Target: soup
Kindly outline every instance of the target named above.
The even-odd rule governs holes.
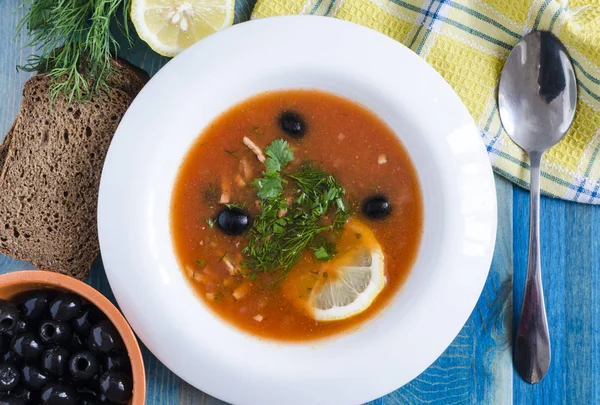
[[[320,338],[355,328],[382,309],[406,279],[417,254],[422,231],[423,213],[422,198],[416,172],[406,151],[390,128],[369,110],[351,101],[329,93],[313,90],[284,90],[264,93],[242,102],[220,116],[199,136],[184,159],[176,180],[171,203],[171,228],[175,251],[184,273],[198,295],[218,317],[243,330],[261,337],[289,341],[302,341]]]

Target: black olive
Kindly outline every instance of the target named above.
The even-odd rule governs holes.
[[[365,199],[362,206],[362,210],[365,216],[374,219],[382,219],[388,216],[391,212],[391,206],[388,200],[385,196],[381,195],[374,195]]]
[[[73,333],[69,343],[67,344],[66,348],[71,352],[75,352],[80,351],[85,349],[87,345],[86,342],[85,338],[80,335],[76,333]]]
[[[11,395],[0,398],[0,405],[26,405],[26,404],[23,399],[17,397],[12,395]]]
[[[98,372],[99,368],[99,363],[95,355],[88,351],[83,351],[74,354],[69,361],[69,371],[73,378],[78,381],[87,380],[93,377]]]
[[[17,335],[22,334],[30,330],[29,321],[28,321],[24,319],[19,319],[15,324],[12,329],[4,333],[8,337],[6,338],[11,338]]]
[[[51,302],[50,307],[50,315],[53,320],[62,321],[68,321],[77,316],[81,309],[82,305],[80,297],[72,293],[65,293],[58,296]]]
[[[10,341],[9,338],[2,334],[0,334],[0,355],[2,355],[7,352],[10,348],[9,341]]]
[[[46,349],[40,339],[30,332],[26,332],[26,333],[15,336],[12,341],[11,345],[12,351],[16,353],[18,356],[28,360],[38,358],[42,353]]]
[[[32,364],[25,364],[21,370],[21,381],[29,388],[34,391],[39,391],[49,380],[49,376],[36,366]]]
[[[42,341],[47,344],[63,345],[67,344],[70,340],[72,335],[71,327],[68,323],[57,321],[47,320],[41,322],[39,328],[39,335]]]
[[[0,363],[21,364],[22,360],[14,351],[10,350],[7,351],[7,352],[3,354],[0,358]]]
[[[29,404],[30,403],[38,403],[36,402],[35,401],[35,395],[28,389],[22,385],[19,385],[17,388],[12,391],[11,390],[11,395],[18,398],[22,399],[25,403]]]
[[[113,352],[106,356],[103,363],[105,371],[130,371],[131,367],[129,358],[126,353]]]
[[[132,396],[133,383],[130,377],[126,373],[112,371],[104,374],[100,379],[100,393],[106,396],[109,401],[119,404],[127,404]]]
[[[95,352],[99,352],[108,353],[115,349],[124,348],[123,342],[118,332],[112,323],[108,320],[104,320],[99,322],[90,329],[90,333],[88,339],[88,347]]]
[[[75,405],[77,402],[77,391],[71,386],[63,382],[51,382],[46,384],[42,390],[40,396],[43,405]]]
[[[225,208],[218,216],[217,221],[220,228],[223,232],[229,235],[239,235],[243,233],[249,226],[250,221],[248,215],[242,210],[238,208],[235,207],[231,208]]]
[[[33,290],[35,291],[26,292],[18,299],[20,302],[18,306],[22,317],[28,320],[35,321],[40,319],[46,312],[49,306],[50,298],[48,291],[42,290]]]
[[[80,313],[71,320],[71,324],[74,331],[82,335],[86,335],[89,331],[93,324],[100,320],[100,317],[98,309],[91,305],[88,305],[83,308]]]
[[[20,376],[19,371],[15,365],[11,364],[0,364],[0,392],[7,392],[15,388],[19,382]]]
[[[297,112],[291,111],[284,111],[279,117],[279,123],[282,130],[292,137],[298,139],[304,136],[307,130],[307,126],[305,121]]]
[[[16,324],[19,319],[19,312],[16,306],[12,303],[4,300],[0,300],[0,333],[4,333],[10,331]]]
[[[77,404],[80,405],[96,405],[101,402],[97,401],[97,396],[95,392],[91,390],[85,388],[83,389],[78,390],[78,399]]]
[[[42,353],[42,367],[45,372],[50,376],[59,377],[63,375],[67,370],[68,362],[70,357],[69,353],[65,348],[59,347],[54,347],[47,350]]]

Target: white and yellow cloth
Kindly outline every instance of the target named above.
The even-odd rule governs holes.
[[[251,18],[293,14],[307,14],[324,15],[351,21],[377,30],[404,44],[422,57],[446,79],[462,99],[479,127],[495,171],[522,186],[527,186],[529,177],[526,156],[508,137],[502,128],[497,109],[496,86],[502,66],[511,49],[523,35],[533,30],[550,30],[563,41],[574,62],[579,88],[579,98],[575,120],[567,136],[556,146],[546,154],[542,166],[542,188],[546,194],[583,203],[600,204],[600,0],[327,0],[258,0]]]

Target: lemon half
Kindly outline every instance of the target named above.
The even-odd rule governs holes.
[[[199,40],[221,29],[232,26],[234,19],[235,0],[133,0],[131,8],[131,18],[138,34],[156,52],[165,56],[174,56]]]
[[[350,248],[339,257],[326,265],[322,271],[328,277],[322,277],[312,290],[308,302],[308,306],[314,319],[318,321],[332,321],[345,319],[356,315],[369,308],[386,285],[385,266],[384,256],[380,246],[370,229],[358,221],[354,220],[346,226],[346,236],[342,239],[355,238],[355,235],[360,235],[360,239],[354,241]]]

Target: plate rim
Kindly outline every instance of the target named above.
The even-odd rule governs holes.
[[[222,33],[226,33],[231,36],[233,32],[241,32],[246,31],[247,34],[256,27],[281,24],[297,24],[309,26],[313,29],[319,25],[321,30],[323,26],[331,26],[336,29],[347,29],[362,31],[365,38],[370,34],[373,38],[379,37],[378,41],[387,41],[392,43],[404,52],[408,52],[413,55],[426,73],[425,75],[433,74],[445,81],[434,69],[405,46],[382,34],[357,24],[328,17],[314,16],[294,16],[272,17],[259,20],[254,20],[236,25],[210,37],[189,48],[176,58],[169,62],[155,75],[147,86],[133,102],[132,107],[139,103],[146,93],[150,93],[148,89],[152,84],[153,81],[157,82],[169,79],[167,75],[171,74],[176,71],[176,67],[183,63],[185,58],[187,58],[194,53],[201,53],[202,42],[211,42],[220,41]],[[497,210],[495,190],[494,185],[493,205],[492,210],[495,216],[491,220],[493,227],[493,237],[491,240],[492,249],[488,259],[487,270],[484,272],[486,277],[480,277],[477,288],[474,288],[477,292],[476,296],[470,297],[469,310],[460,326],[454,335],[453,338],[458,334],[467,320],[475,306],[483,289],[491,264],[497,229]],[[103,170],[100,188],[100,194],[98,206],[98,225],[101,249],[104,255],[106,243],[102,243],[105,235],[101,223],[105,218],[103,209],[106,193],[101,193],[106,187],[105,172],[108,173],[106,165]],[[213,387],[202,386],[200,389],[209,394],[236,403],[257,403],[255,402],[238,402],[239,395],[231,395],[227,392],[223,392]],[[475,133],[476,127],[466,108],[454,91],[453,91],[446,82],[446,89],[440,91],[445,93],[449,89],[452,94],[448,97],[455,99],[458,103],[455,107],[468,115],[468,119],[471,133]],[[106,271],[108,280],[112,287],[118,283],[118,274],[107,268]],[[107,155],[107,162],[113,148],[113,144],[117,144],[121,132],[117,130],[115,137]],[[447,346],[444,344],[441,350],[437,349],[438,353],[432,361],[426,366],[420,370],[418,374],[435,361]],[[382,393],[381,387],[376,397],[368,396],[369,399],[373,399],[386,394],[400,387],[395,388]],[[192,377],[190,379],[188,374],[181,377],[194,386],[198,386]],[[492,183],[494,182],[491,166],[490,164],[488,176]],[[120,305],[124,301],[122,297],[115,292],[115,296]],[[161,356],[157,356],[165,365],[172,363],[169,359],[162,359]],[[481,145],[481,149],[487,159],[483,142],[479,139]],[[155,353],[151,346],[147,344],[148,348]],[[123,313],[127,316],[126,309]],[[353,28],[342,28],[350,26]],[[124,122],[127,115],[123,119]]]

